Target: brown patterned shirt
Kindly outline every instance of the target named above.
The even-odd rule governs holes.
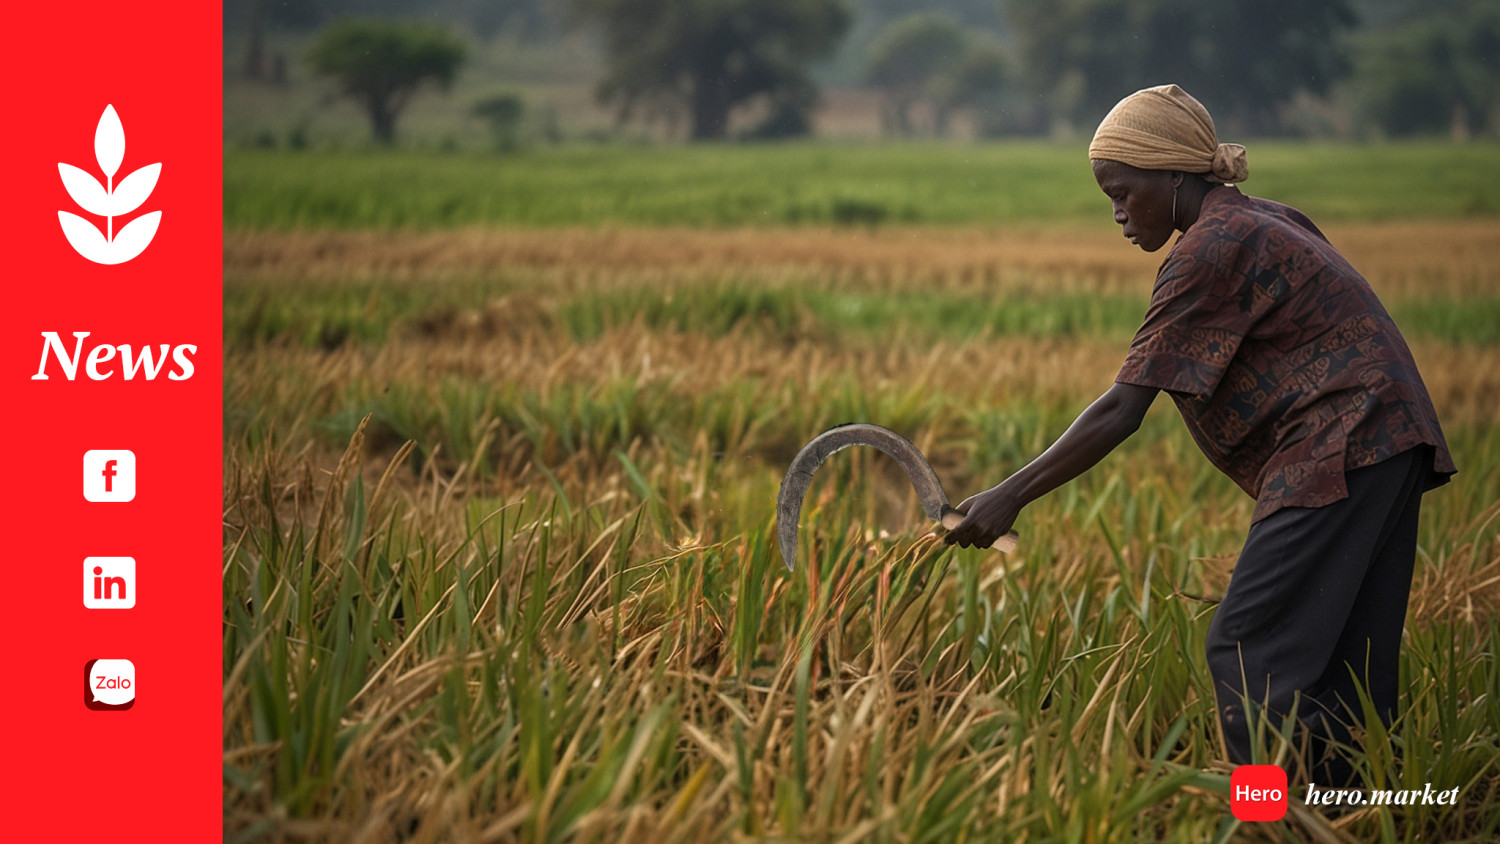
[[[1347,497],[1344,471],[1374,464],[1423,444],[1434,447],[1434,473],[1427,488],[1444,483],[1455,469],[1431,401],[1403,337],[1363,277],[1355,271],[1305,215],[1283,204],[1246,196],[1231,186],[1210,189],[1196,221],[1178,240],[1160,268],[1147,314],[1116,381],[1170,391],[1195,441],[1215,465],[1258,501],[1251,521],[1257,521],[1285,506],[1319,507]]]

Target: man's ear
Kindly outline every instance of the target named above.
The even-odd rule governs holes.
[[[1172,171],[1170,178],[1170,185],[1175,189],[1181,186],[1185,177],[1184,173],[1180,171]]]

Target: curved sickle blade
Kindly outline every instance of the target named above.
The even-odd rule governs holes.
[[[794,459],[781,484],[777,504],[777,520],[779,541],[784,560],[789,570],[793,570],[797,547],[798,525],[803,498],[817,468],[827,457],[840,450],[857,445],[871,446],[892,457],[898,462],[912,481],[926,515],[938,522],[948,509],[947,498],[935,473],[923,455],[909,440],[886,428],[866,423],[851,423],[829,429],[806,444]]]

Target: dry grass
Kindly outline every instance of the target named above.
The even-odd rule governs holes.
[[[225,257],[229,271],[266,283],[377,278],[398,282],[467,277],[517,269],[561,270],[566,277],[587,285],[632,280],[652,271],[677,276],[696,273],[771,275],[793,269],[814,271],[829,283],[885,281],[896,286],[921,285],[936,295],[999,282],[1041,279],[1052,289],[1110,293],[1142,292],[1164,254],[1149,255],[1123,245],[1114,228],[1056,227],[1006,229],[797,229],[769,233],[763,230],[643,229],[504,230],[478,229],[413,233],[350,231],[306,232],[231,232],[226,234]],[[1489,221],[1345,225],[1328,229],[1327,235],[1384,296],[1454,298],[1493,296],[1500,287],[1500,227]]]

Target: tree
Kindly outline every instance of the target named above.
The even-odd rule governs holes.
[[[446,90],[465,56],[465,44],[441,28],[386,20],[364,20],[345,18],[326,28],[308,51],[308,62],[318,73],[337,78],[345,94],[359,101],[369,115],[375,140],[387,146],[394,142],[396,118],[423,83],[430,79]]]
[[[1195,64],[1202,75],[1195,80],[1220,108],[1238,120],[1243,132],[1266,134],[1282,132],[1281,109],[1299,90],[1322,95],[1352,67],[1335,38],[1340,32],[1352,28],[1357,20],[1347,0],[1261,0],[1251,3],[1222,0],[1207,9]]]
[[[239,0],[232,5],[226,1],[224,19],[227,33],[231,21],[245,29],[247,38],[244,74],[248,79],[284,81],[276,78],[278,71],[284,73],[283,54],[277,52],[268,57],[266,53],[266,39],[271,25],[294,28],[306,28],[320,19],[316,0],[278,0],[272,3],[267,0]]]
[[[765,102],[783,126],[797,123],[786,109],[801,109],[804,117],[814,99],[807,94],[815,88],[807,72],[808,63],[829,54],[848,25],[850,16],[840,0],[571,0],[577,19],[601,24],[610,67],[597,92],[602,101],[616,104],[621,121],[629,119],[641,105],[654,104],[689,113],[692,140],[725,138],[733,110],[753,102]]]
[[[1349,66],[1334,37],[1356,22],[1348,0],[1126,0],[1008,0],[1030,86],[1050,92],[1057,116],[1086,126],[1097,122],[1117,100],[1144,86],[1176,82],[1209,106],[1216,119],[1250,134],[1279,132],[1281,107],[1300,91],[1322,94]]]
[[[922,103],[930,109],[932,134],[945,137],[952,116],[966,109],[973,114],[976,134],[996,135],[1008,122],[993,115],[1008,110],[1004,101],[1010,75],[1005,50],[994,36],[967,28],[948,16],[918,13],[892,23],[873,43],[867,81],[883,90],[882,121],[886,134],[911,135],[915,130],[910,109]]]
[[[1393,135],[1450,133],[1457,140],[1481,133],[1500,131],[1500,10],[1479,1],[1471,4],[1450,4],[1450,8],[1404,21],[1381,32],[1368,33],[1359,40],[1358,72],[1352,86],[1363,121]]]
[[[499,151],[512,151],[518,147],[520,125],[525,110],[524,101],[519,95],[512,93],[500,93],[481,99],[472,106],[471,113],[485,122],[489,128],[496,147]]]
[[[934,83],[936,106],[934,120],[935,130],[938,135],[946,134],[946,126],[949,116],[956,111],[967,109],[972,112],[975,133],[981,137],[1002,134],[1009,128],[1019,128],[1022,121],[1013,117],[1006,96],[1010,75],[1008,59],[1003,48],[991,38],[973,38],[958,61]]]
[[[915,105],[926,99],[938,112],[934,89],[938,79],[951,72],[962,56],[966,39],[964,31],[957,22],[945,16],[918,13],[893,22],[873,44],[867,81],[883,91],[882,121],[888,134],[904,136],[913,134],[914,130],[910,110]],[[940,118],[935,117],[934,133],[941,134]]]

